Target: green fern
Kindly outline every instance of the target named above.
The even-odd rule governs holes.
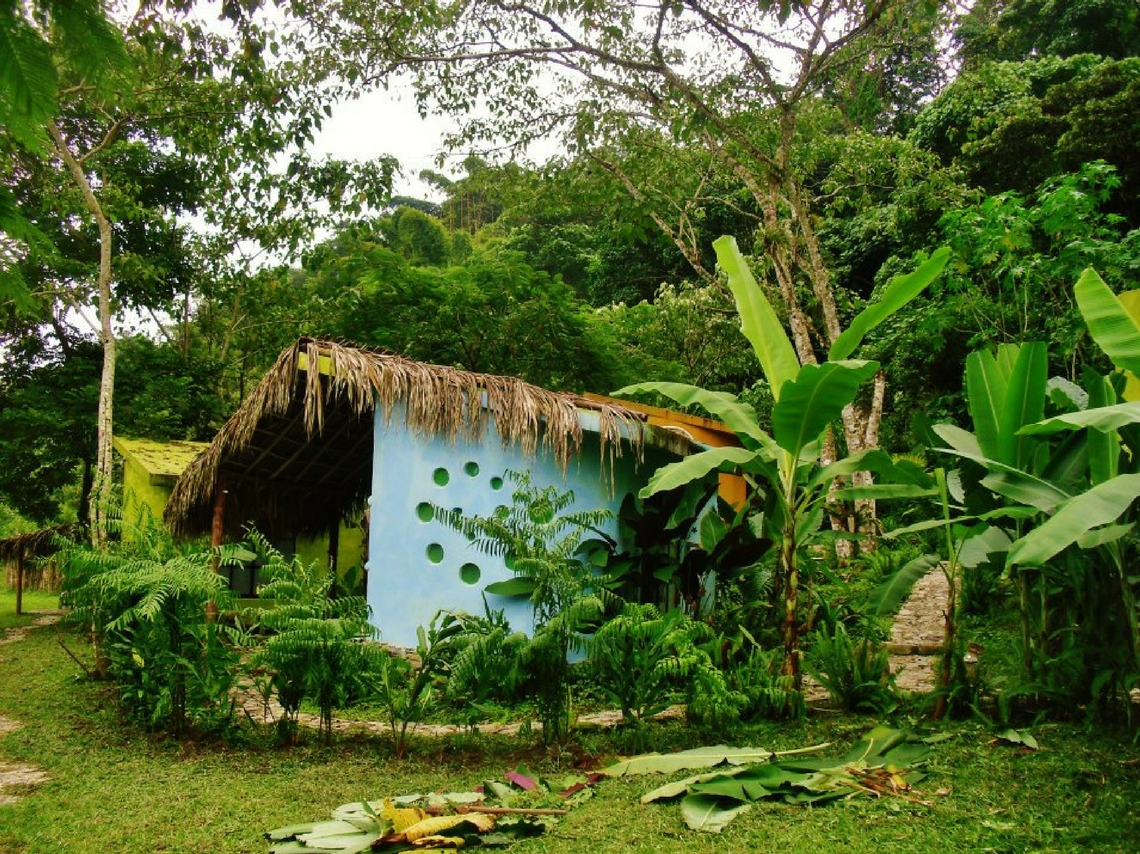
[[[237,659],[235,648],[246,639],[240,625],[223,625],[207,618],[208,602],[227,612],[233,603],[224,578],[213,571],[213,554],[208,551],[179,548],[153,520],[143,520],[128,543],[117,542],[105,550],[97,550],[84,543],[63,542],[58,558],[65,583],[61,602],[71,609],[71,619],[88,632],[94,647],[97,673],[113,677],[120,684],[123,703],[129,714],[146,727],[184,735],[191,726],[209,730],[225,730],[230,724],[234,707],[228,695]]]
[[[522,681],[534,699],[543,727],[544,742],[561,742],[568,735],[570,703],[568,654],[584,646],[583,633],[597,627],[608,604],[616,600],[600,586],[592,568],[579,556],[587,534],[593,534],[613,516],[606,510],[572,511],[574,492],[533,486],[527,472],[507,472],[514,485],[511,507],[503,506],[490,516],[465,516],[455,511],[434,507],[435,518],[468,538],[476,550],[505,559],[515,578],[487,586],[486,592],[528,597],[533,610],[535,630],[532,640],[519,651],[519,664],[526,676]]]
[[[491,703],[516,701],[525,679],[521,664],[521,655],[529,640],[523,632],[513,632],[502,611],[492,611],[488,607],[486,617],[459,614],[453,615],[463,628],[453,641],[446,691],[449,704],[465,716],[467,725],[474,729],[485,706]]]
[[[697,644],[708,639],[711,634],[706,625],[694,621],[678,609],[662,614],[652,605],[626,604],[618,615],[607,621],[595,634],[589,646],[591,672],[601,688],[620,707],[625,721],[638,724],[645,718],[662,711],[700,680],[705,680],[705,699],[712,700],[719,676],[710,658]]]
[[[288,560],[261,535],[252,529],[247,535],[261,563],[260,574],[268,582],[259,589],[259,597],[273,604],[259,612],[260,627],[270,633],[250,663],[253,668],[267,672],[266,694],[276,697],[284,712],[278,724],[281,740],[291,743],[296,740],[299,709],[306,697],[318,704],[320,719],[319,736],[327,743],[331,738],[333,709],[340,708],[363,691],[367,660],[361,640],[373,636],[366,600],[357,596],[332,597],[334,575],[315,564],[306,565],[298,559]]]
[[[812,644],[806,659],[806,669],[827,689],[832,700],[848,711],[889,712],[897,706],[894,678],[889,669],[889,654],[883,645],[870,638],[853,639],[842,623],[836,623],[830,632],[825,626],[813,633]]]

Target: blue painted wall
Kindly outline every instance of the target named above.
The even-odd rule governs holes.
[[[516,447],[504,448],[492,422],[480,442],[414,435],[405,427],[403,412],[394,412],[390,420],[377,408],[374,451],[367,596],[374,621],[385,643],[414,648],[417,626],[426,626],[439,609],[483,614],[482,590],[487,584],[513,577],[502,561],[476,551],[463,537],[432,518],[429,504],[460,509],[466,515],[490,515],[498,505],[511,503],[512,482],[507,478],[507,470],[529,471],[533,485],[573,489],[577,509],[607,507],[616,514],[624,495],[641,487],[664,457],[648,448],[645,463],[638,467],[629,449],[616,462],[612,492],[608,474],[603,478],[597,433],[589,429],[597,423],[593,413],[581,413],[586,431],[580,456],[571,461],[565,477],[549,453],[530,460]],[[530,602],[518,598],[487,595],[491,608],[504,610],[513,629],[531,632],[533,625]],[[615,520],[609,533],[617,533]]]

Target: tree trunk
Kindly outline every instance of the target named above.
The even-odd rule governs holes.
[[[107,525],[112,482],[113,396],[115,379],[116,343],[112,326],[111,288],[113,239],[111,225],[80,162],[71,151],[55,122],[50,121],[48,127],[57,152],[83,195],[87,207],[97,225],[99,233],[99,263],[97,281],[100,343],[103,349],[103,358],[97,418],[97,448],[90,521],[91,542],[96,548],[103,547],[107,538]]]

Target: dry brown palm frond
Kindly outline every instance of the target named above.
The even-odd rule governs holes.
[[[21,555],[25,557],[44,556],[55,553],[57,540],[61,538],[76,538],[82,536],[82,528],[77,524],[65,524],[0,539],[0,561],[16,561]]]
[[[401,419],[408,429],[421,435],[478,440],[492,423],[504,446],[518,446],[527,457],[549,452],[564,472],[583,442],[582,409],[596,419],[604,468],[609,470],[626,443],[640,456],[645,432],[643,415],[623,407],[591,401],[574,394],[549,391],[515,378],[469,372],[324,340],[302,339],[281,354],[271,369],[221,430],[210,447],[191,463],[176,484],[165,515],[174,534],[184,536],[209,530],[219,482],[225,491],[228,518],[255,519],[271,534],[274,527],[296,533],[323,531],[363,504],[370,486],[373,416],[377,406],[387,420]]]

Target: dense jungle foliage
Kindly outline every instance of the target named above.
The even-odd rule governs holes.
[[[1126,293],[1140,283],[1140,15],[1133,0],[979,0],[964,10],[953,2],[567,2],[382,5],[357,2],[144,3],[129,21],[95,1],[34,0],[0,8],[0,431],[0,536],[74,519],[93,524],[95,551],[73,550],[72,605],[109,644],[95,655],[119,674],[130,714],[149,727],[225,727],[233,662],[249,628],[195,621],[213,592],[209,555],[165,544],[138,566],[116,548],[109,500],[110,434],[208,440],[287,345],[302,335],[341,339],[471,371],[514,375],[553,389],[656,395],[724,417],[743,445],[700,471],[739,469],[758,485],[756,504],[707,532],[709,553],[742,524],[773,548],[724,580],[718,612],[696,619],[615,597],[542,604],[550,654],[494,623],[430,626],[421,652],[452,665],[479,643],[513,645],[511,688],[531,692],[550,733],[564,734],[571,639],[599,628],[598,686],[635,723],[674,697],[707,716],[800,714],[800,640],[811,639],[814,666],[846,705],[890,706],[894,695],[879,677],[873,609],[916,572],[890,556],[940,553],[964,614],[1002,622],[1014,649],[1002,714],[1045,707],[1099,719],[1129,718],[1140,674],[1135,575],[1136,409],[1123,378],[1140,370],[1140,333]],[[274,554],[275,584],[297,607],[296,621],[265,619],[265,665],[304,674],[264,685],[286,707],[286,736],[305,697],[318,704],[326,737],[332,708],[368,694],[388,710],[395,739],[430,706],[431,674],[358,652],[349,641],[366,627],[360,601],[331,606],[321,580]],[[312,157],[312,141],[336,105],[403,72],[422,110],[452,117],[453,170],[423,174],[431,199],[392,195],[399,165],[382,150],[360,163]],[[954,607],[950,610],[939,713],[980,705]],[[560,152],[541,164],[525,159],[526,144],[544,141]],[[897,289],[934,259],[940,268],[901,298]],[[686,474],[666,487],[656,480],[641,499],[699,480]],[[632,665],[618,653],[641,656],[639,684],[622,684]],[[822,388],[836,406],[803,403]],[[832,495],[833,475],[852,479]]]

